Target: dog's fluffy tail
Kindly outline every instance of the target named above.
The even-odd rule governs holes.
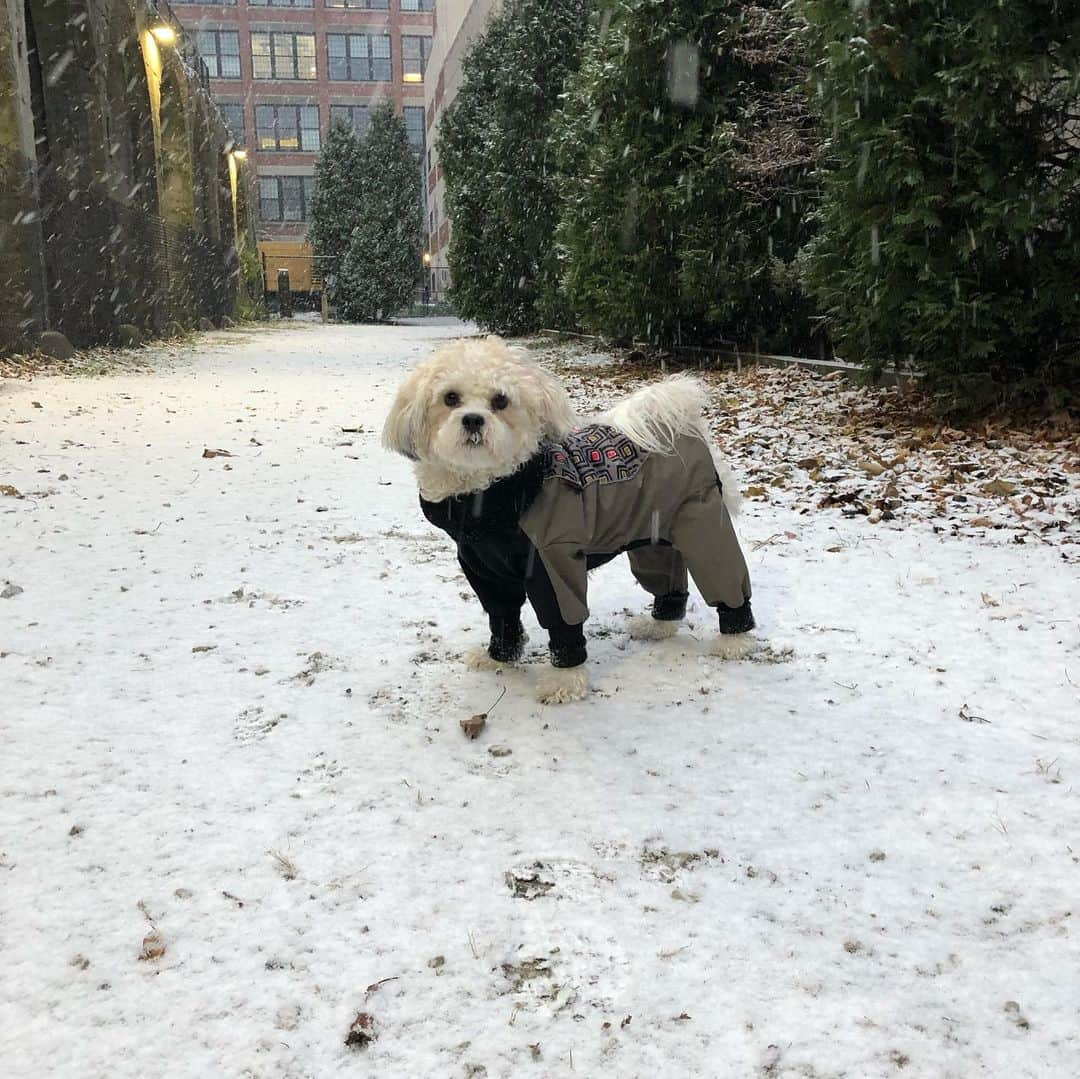
[[[701,440],[711,452],[722,487],[725,503],[732,514],[738,512],[740,499],[738,485],[732,472],[714,444],[702,414],[707,400],[707,390],[700,380],[686,374],[677,374],[655,384],[643,387],[605,413],[598,421],[617,428],[646,453],[673,454],[677,440],[687,435]]]

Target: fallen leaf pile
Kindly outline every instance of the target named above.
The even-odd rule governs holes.
[[[148,371],[152,368],[149,355],[139,352],[101,347],[101,348],[80,349],[71,360],[61,360],[40,352],[6,355],[0,356],[0,377],[16,379],[32,379],[39,376],[60,375],[94,377],[113,372]]]
[[[712,389],[707,421],[740,480],[743,495],[750,500],[778,504],[802,513],[830,512],[869,523],[919,524],[939,533],[995,537],[1016,543],[1035,542],[1061,546],[1066,561],[1080,558],[1075,546],[1080,540],[1080,424],[1063,412],[1032,424],[989,419],[961,428],[933,419],[921,398],[906,387],[862,387],[835,373],[821,374],[807,369],[754,366],[737,373],[734,369],[695,371]],[[556,368],[583,414],[606,407],[657,376],[654,369],[614,361],[608,356],[589,352],[579,343],[554,342],[532,348],[533,355]]]

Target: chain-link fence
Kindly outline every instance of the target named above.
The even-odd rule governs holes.
[[[38,264],[39,254],[38,235],[39,221],[32,189],[32,175],[28,161],[20,154],[7,150],[0,150],[0,350],[11,349],[42,322],[41,301],[41,268]]]
[[[297,310],[318,310],[322,308],[325,289],[324,272],[332,260],[332,256],[320,256],[309,253],[279,252],[272,249],[261,252],[267,307],[276,313],[286,313],[288,305],[281,302],[280,290],[286,273],[292,305]],[[446,293],[419,286],[414,291],[409,303],[400,311],[396,313],[397,317],[418,317],[451,315],[452,311]],[[334,317],[335,313],[332,297],[328,296],[325,308],[328,317]]]
[[[131,323],[147,334],[160,333],[170,322],[189,327],[204,317],[218,324],[234,308],[238,279],[238,262],[234,246],[218,243],[188,227],[168,225],[136,198],[124,204],[92,185],[80,185],[75,171],[53,165],[36,169],[37,193],[32,190],[35,175],[24,158],[10,152],[0,155],[0,247],[3,263],[0,273],[0,348],[16,348],[39,328],[57,328],[78,345],[117,342],[119,325]]]

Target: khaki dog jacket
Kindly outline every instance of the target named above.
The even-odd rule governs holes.
[[[543,444],[537,455],[511,476],[501,479],[484,491],[421,504],[426,517],[457,540],[460,565],[491,618],[516,617],[527,595],[541,625],[552,634],[552,647],[587,619],[587,571],[626,551],[636,580],[655,597],[687,592],[687,569],[708,605],[738,608],[751,596],[749,576],[708,446],[693,435],[676,438],[672,454],[644,453],[626,435],[607,425],[589,425],[576,429],[560,443]]]

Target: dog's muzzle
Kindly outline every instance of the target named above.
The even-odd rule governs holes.
[[[481,445],[484,440],[483,430],[485,425],[485,418],[479,414],[467,414],[460,419],[465,433],[464,440],[465,444],[475,446]]]

